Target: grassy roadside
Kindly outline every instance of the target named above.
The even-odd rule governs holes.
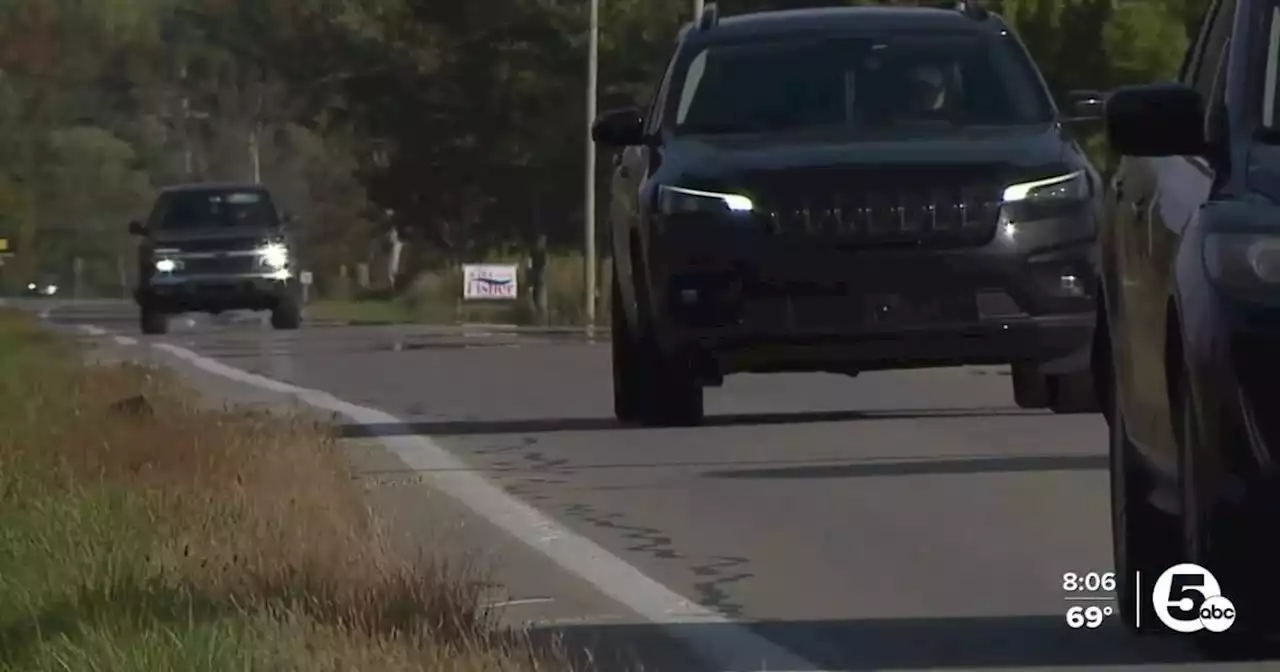
[[[354,486],[335,441],[324,428],[306,420],[240,410],[210,411],[164,372],[132,365],[84,365],[78,351],[17,312],[0,311],[0,671],[156,670],[455,670],[469,672],[567,668],[560,657],[533,651],[518,634],[501,631],[479,604],[484,587],[478,575],[427,560],[409,564],[395,556]]]

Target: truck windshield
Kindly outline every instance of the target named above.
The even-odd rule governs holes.
[[[999,126],[1048,123],[1054,118],[1052,105],[1025,52],[1010,35],[899,32],[865,37],[791,37],[771,41],[707,46],[687,62],[675,113],[676,134],[753,133],[783,132],[816,127],[843,127],[854,131],[910,127],[923,122],[936,127]]]
[[[275,228],[281,225],[273,203],[265,192],[252,190],[195,190],[188,192],[178,192],[171,194],[167,202],[154,214],[152,224],[163,230],[229,227]]]

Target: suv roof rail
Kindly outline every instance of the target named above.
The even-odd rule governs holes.
[[[709,2],[704,5],[701,15],[697,18],[697,29],[701,31],[706,31],[718,24],[719,18],[719,12],[718,3],[714,2]]]

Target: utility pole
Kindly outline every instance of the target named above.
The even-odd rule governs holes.
[[[589,32],[589,45],[586,105],[586,152],[584,214],[584,294],[586,322],[589,332],[595,323],[596,267],[595,219],[596,201],[595,195],[596,149],[590,130],[597,114],[599,0],[589,0],[590,5]]]
[[[261,167],[258,122],[255,120],[250,130],[248,140],[253,182],[255,184],[261,184]]]

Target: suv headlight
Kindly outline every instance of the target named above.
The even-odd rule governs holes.
[[[1070,173],[1011,185],[1005,188],[1002,201],[1006,203],[1047,200],[1078,200],[1086,198],[1089,194],[1089,184],[1083,170]]]
[[[659,187],[658,204],[660,212],[665,215],[684,213],[707,213],[750,212],[755,208],[751,198],[738,194],[704,191],[664,185]]]
[[[1258,292],[1274,293],[1280,286],[1280,235],[1244,233],[1211,233],[1206,236],[1202,250],[1206,270],[1212,280],[1220,286],[1245,293]]]
[[[289,257],[288,249],[285,245],[273,242],[265,245],[259,249],[259,257],[263,264],[274,269],[283,269],[288,265]]]

